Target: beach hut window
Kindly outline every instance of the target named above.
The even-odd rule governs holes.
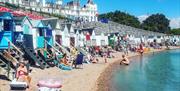
[[[44,36],[44,29],[43,28],[39,28],[39,36]]]
[[[161,36],[157,36],[157,38],[161,38]]]
[[[70,37],[70,44],[71,46],[75,46],[75,38],[74,37]]]
[[[61,46],[62,42],[62,36],[60,35],[56,35],[56,42],[58,42]]]
[[[11,20],[4,20],[4,30],[7,31],[12,31],[13,29],[13,21]]]
[[[51,29],[47,29],[46,32],[46,36],[52,36],[52,30]]]

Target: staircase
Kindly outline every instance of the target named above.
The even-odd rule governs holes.
[[[0,75],[2,75],[6,76],[9,80],[13,80],[15,71],[14,67],[15,68],[16,67],[12,66],[12,65],[9,61],[5,60],[3,59],[5,58],[1,58],[2,56],[1,52],[0,55]]]
[[[84,55],[86,55],[84,56],[88,55],[88,52],[83,49],[79,47],[75,48]]]
[[[47,51],[43,49],[42,49],[38,51],[38,54],[43,60],[47,65],[48,67],[52,67],[57,65],[57,62],[54,61],[56,61],[54,56],[53,56],[50,58],[47,57],[48,54],[51,54],[47,52],[49,51]]]
[[[29,61],[30,59],[30,64],[36,65],[35,64],[37,63],[41,69],[44,69],[46,66],[46,64],[40,56],[36,54],[34,50],[29,48],[26,48],[25,46],[21,47],[23,48],[23,50],[25,53],[24,57],[28,59]],[[34,61],[31,61],[32,60]]]
[[[55,40],[55,43],[57,46],[56,50],[57,49],[59,48],[62,49],[63,53],[66,53],[68,57],[69,56],[71,55],[69,51],[57,42]]]

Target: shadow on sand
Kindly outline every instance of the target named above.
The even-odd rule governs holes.
[[[0,80],[12,81],[9,79],[8,78],[8,77],[4,75],[1,75],[0,73]]]

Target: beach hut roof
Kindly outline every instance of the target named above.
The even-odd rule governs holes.
[[[40,20],[31,20],[32,26],[36,28],[44,28],[48,26],[44,26],[46,25]]]
[[[27,19],[28,21],[31,25],[32,27],[32,24],[28,17],[26,16],[15,16],[14,19],[16,25],[23,25],[25,20]]]
[[[51,19],[47,19],[41,20],[44,24],[46,26],[50,25],[53,30],[56,29],[58,22],[57,23],[58,19],[54,18],[49,18]]]
[[[76,32],[72,25],[73,24],[61,24],[61,29],[62,31],[66,30],[67,31],[68,30],[69,33],[72,32],[76,33],[74,32]],[[66,27],[67,29],[65,29]]]
[[[13,17],[11,13],[7,12],[0,12],[0,18],[7,19],[13,19]]]

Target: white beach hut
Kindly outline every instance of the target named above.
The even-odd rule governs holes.
[[[80,35],[78,30],[76,31],[75,42],[75,47],[79,47],[80,45],[80,38],[81,40]]]
[[[85,45],[85,36],[82,31],[80,34],[80,45],[81,47]]]
[[[91,40],[91,46],[96,46],[97,45],[96,40],[97,42],[96,36],[94,31],[92,31]]]
[[[66,47],[70,47],[70,38],[69,29],[68,31],[67,25],[65,25],[62,33],[62,45]]]

